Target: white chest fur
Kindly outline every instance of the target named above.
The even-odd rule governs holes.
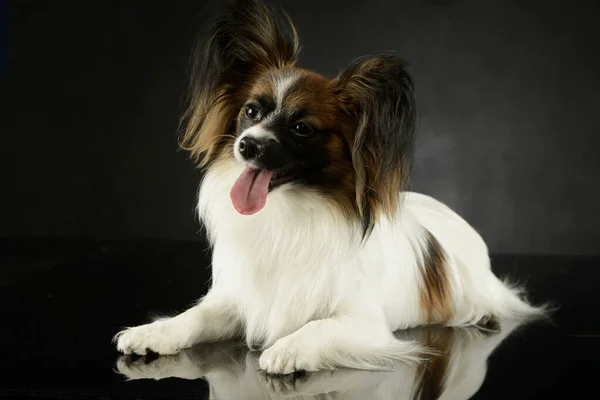
[[[199,194],[199,212],[213,244],[213,290],[226,291],[237,304],[244,320],[248,342],[263,342],[267,345],[299,328],[310,320],[326,317],[335,310],[344,294],[354,282],[348,269],[359,269],[357,253],[360,246],[360,230],[352,227],[335,208],[314,193],[283,188],[270,194],[265,208],[257,214],[246,216],[236,212],[229,198],[229,191],[233,181],[241,171],[234,163],[212,171],[205,177]],[[341,274],[339,268],[345,268]]]

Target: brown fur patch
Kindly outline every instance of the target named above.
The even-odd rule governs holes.
[[[360,214],[355,202],[355,176],[351,159],[349,146],[342,135],[332,135],[326,145],[330,160],[323,172],[329,176],[335,177],[335,183],[328,188],[324,188],[324,193],[328,195],[340,208],[346,215],[353,218]]]
[[[420,301],[425,323],[438,323],[448,321],[453,316],[453,308],[451,302],[450,284],[448,278],[448,267],[446,257],[444,251],[438,241],[428,230],[426,233],[426,243],[423,255],[423,263],[422,267],[423,275],[423,286],[421,289]]]
[[[275,89],[273,85],[272,78],[273,71],[269,71],[257,77],[254,81],[250,89],[250,97],[256,98],[261,96],[270,97],[274,97],[275,93]],[[296,70],[296,68],[290,68],[285,70],[291,72]]]
[[[192,158],[202,166],[215,159],[216,156],[223,151],[227,144],[233,143],[235,139],[231,134],[234,128],[234,121],[243,103],[243,96],[239,93],[219,96],[206,110],[202,107],[198,106],[190,118],[188,124],[180,142],[180,146],[185,150],[189,151]]]
[[[356,173],[352,158],[352,144],[354,140],[357,127],[356,123],[345,114],[334,91],[330,80],[316,73],[304,70],[302,76],[294,87],[286,95],[284,99],[285,106],[291,109],[301,109],[306,111],[305,121],[327,134],[327,139],[325,147],[329,160],[323,170],[326,184],[320,186],[321,192],[334,201],[348,217],[355,218],[361,214],[356,202]]]

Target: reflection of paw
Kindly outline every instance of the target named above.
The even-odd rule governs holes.
[[[321,362],[321,355],[314,347],[307,344],[299,338],[286,337],[279,340],[272,346],[263,352],[259,360],[260,369],[270,374],[288,374],[299,371],[315,371],[319,369]]]
[[[148,379],[158,380],[173,377],[185,379],[197,379],[201,377],[199,366],[193,363],[186,353],[181,353],[173,355],[160,357],[154,356],[147,356],[136,359],[130,355],[121,356],[117,361],[116,366],[117,370],[129,380]]]
[[[117,349],[124,354],[134,354],[143,355],[152,352],[164,355],[174,354],[183,348],[183,344],[178,340],[176,334],[166,321],[157,321],[148,324],[126,329],[118,333],[114,339],[117,344]]]
[[[269,391],[274,395],[279,397],[284,396],[298,396],[300,388],[307,378],[306,373],[302,372],[298,372],[287,375],[271,375],[263,373],[259,373],[259,379],[267,389]]]

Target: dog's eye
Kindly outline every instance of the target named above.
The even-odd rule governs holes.
[[[310,134],[313,130],[311,126],[303,122],[297,122],[299,123],[295,123],[292,127],[292,131],[296,134],[300,136],[306,136]]]
[[[250,104],[246,106],[245,111],[245,115],[249,118],[253,120],[259,120],[260,118],[260,112],[259,107],[253,104]]]

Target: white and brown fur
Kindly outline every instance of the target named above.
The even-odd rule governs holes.
[[[514,318],[540,312],[522,299],[518,290],[500,281],[491,270],[487,246],[475,229],[447,206],[425,195],[406,191],[413,155],[415,109],[412,82],[401,59],[387,53],[360,58],[333,80],[297,66],[299,47],[296,31],[286,14],[252,0],[237,1],[211,27],[210,36],[197,51],[192,78],[190,106],[184,117],[182,144],[207,172],[199,189],[198,212],[213,247],[212,287],[203,299],[182,314],[122,331],[115,338],[121,352],[172,354],[197,343],[243,336],[251,348],[263,350],[259,363],[266,372],[279,374],[342,367],[377,370],[388,368],[394,361],[418,358],[419,346],[393,337],[393,331],[425,324],[472,325],[490,318]],[[265,207],[253,215],[240,215],[230,201],[230,189],[248,162],[239,155],[239,139],[250,134],[267,145],[266,157],[258,168],[286,169],[291,166],[302,168],[297,180],[272,189]],[[309,135],[297,135],[293,128],[299,121],[311,127]],[[256,121],[246,115],[248,104],[261,111]]]

